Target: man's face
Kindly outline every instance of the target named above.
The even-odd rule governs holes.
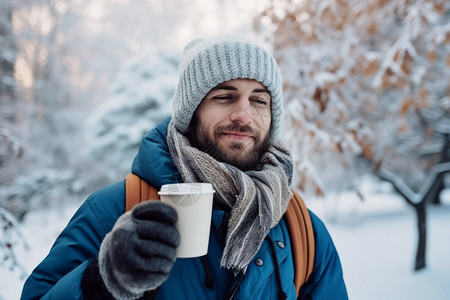
[[[258,81],[247,79],[235,79],[223,83],[212,89],[204,98],[195,112],[190,131],[190,140],[194,146],[207,153],[219,161],[228,163],[235,166],[244,171],[254,169],[260,157],[267,150],[271,120],[271,96],[269,91]]]

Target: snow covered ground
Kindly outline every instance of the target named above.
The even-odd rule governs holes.
[[[445,197],[445,203],[440,207],[430,207],[428,212],[427,269],[416,272],[413,271],[417,239],[416,222],[415,215],[412,209],[396,196],[391,194],[377,194],[367,197],[364,203],[349,195],[341,195],[335,205],[311,204],[310,208],[324,219],[340,254],[350,299],[361,300],[383,299],[388,300],[417,300],[421,299],[440,300],[450,299],[450,197]],[[325,216],[332,214],[337,215],[335,222],[330,222]]]
[[[325,221],[340,254],[350,299],[361,300],[383,299],[388,300],[417,299],[445,300],[450,298],[450,192],[442,207],[430,207],[429,214],[427,268],[419,272],[414,272],[413,267],[416,243],[415,217],[413,211],[396,196],[388,193],[369,194],[363,203],[351,194],[344,194],[335,199],[308,202],[308,206]],[[20,260],[24,265],[28,274],[45,256],[59,232],[69,220],[76,208],[76,205],[30,213],[20,228],[29,243],[29,250],[20,251]],[[24,279],[20,277],[19,272],[0,268],[0,300],[11,300],[19,298]]]

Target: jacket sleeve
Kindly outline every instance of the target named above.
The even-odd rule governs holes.
[[[91,261],[97,257],[100,245],[104,237],[112,228],[118,217],[124,212],[125,192],[124,182],[101,189],[87,198],[58,237],[46,258],[38,265],[27,279],[22,290],[21,299],[82,299],[81,281],[84,273]]]
[[[313,271],[309,279],[302,287],[300,291],[299,299],[328,300],[328,299],[341,300],[349,299],[343,276],[343,272],[339,256],[331,237],[324,224],[314,213],[310,212],[312,222],[314,227],[315,247],[315,254]]]

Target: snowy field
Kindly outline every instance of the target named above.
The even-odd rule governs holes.
[[[421,300],[425,299],[436,300],[446,300],[450,298],[450,194],[445,198],[443,206],[429,208],[427,263],[427,269],[414,273],[413,268],[416,242],[415,217],[413,211],[397,197],[388,193],[369,195],[363,203],[351,194],[342,195],[335,199],[308,202],[308,206],[325,221],[339,251],[341,258],[350,299],[359,300],[404,300]],[[68,221],[77,207],[73,206],[31,213],[20,227],[28,242],[29,250],[20,253],[20,260],[24,265],[28,274],[45,256],[57,235]],[[0,272],[0,300],[14,300],[19,298],[23,282],[17,270],[12,272],[2,268]]]
[[[424,300],[450,300],[450,194],[446,195],[445,203],[440,207],[430,207],[428,211],[427,268],[417,272],[413,272],[417,240],[415,212],[395,195],[383,194],[369,196],[364,203],[354,197],[341,195],[335,206],[320,204],[310,204],[311,209],[324,219],[340,254],[344,270],[344,274],[350,299],[355,300]],[[333,222],[327,221],[325,217],[331,214],[337,216]]]

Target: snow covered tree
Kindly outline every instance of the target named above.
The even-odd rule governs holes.
[[[14,62],[18,51],[15,42],[12,23],[13,0],[7,0],[0,3],[0,103],[1,107],[0,114],[0,168],[5,168],[6,165],[10,164],[22,155],[22,147],[21,143],[15,134],[11,130],[14,124],[15,113],[17,106],[14,100],[15,81],[14,80]],[[0,182],[2,181],[1,177],[8,176],[5,172],[1,172],[0,178]]]
[[[2,65],[1,80],[13,88],[10,93],[1,86],[0,133],[0,208],[9,212],[11,216],[21,221],[28,211],[57,203],[61,204],[72,199],[71,196],[82,191],[69,168],[71,164],[69,157],[70,151],[76,151],[71,144],[76,139],[71,133],[79,122],[71,110],[74,98],[70,95],[71,75],[73,65],[69,59],[65,34],[70,35],[66,29],[75,24],[67,1],[41,0],[35,1],[8,0],[1,3],[0,21],[2,33],[0,53],[2,58],[13,64],[10,70]]]
[[[439,116],[439,127],[449,127],[450,79],[450,3],[443,0],[370,0],[366,1],[348,0],[290,1],[273,1],[255,22],[258,29],[267,24],[273,30],[269,37],[284,74],[285,84],[285,100],[288,114],[286,136],[295,157],[297,187],[305,192],[312,191],[319,195],[344,188],[357,188],[359,175],[366,170],[360,168],[360,156],[369,161],[373,172],[379,176],[388,172],[395,175],[394,187],[401,181],[416,196],[409,200],[420,217],[419,211],[424,210],[417,203],[417,194],[424,192],[423,182],[437,174],[442,174],[447,170],[436,169],[438,162],[433,157],[420,155],[421,150],[436,144],[443,150],[446,140],[430,121]],[[416,259],[416,270],[424,266],[424,251]],[[419,221],[419,227],[424,227],[424,221]]]
[[[0,228],[2,229],[0,232],[0,268],[7,268],[12,271],[17,270],[19,271],[20,276],[24,278],[26,276],[26,272],[22,264],[18,258],[16,254],[18,252],[19,248],[27,250],[28,249],[28,245],[19,229],[17,222],[13,216],[4,208],[0,207]]]
[[[64,147],[64,137],[71,128],[70,120],[65,113],[71,99],[68,94],[68,67],[64,58],[67,53],[62,44],[61,34],[62,27],[69,24],[62,24],[62,20],[70,20],[63,15],[67,12],[67,2],[63,1],[40,0],[31,2],[27,1],[14,0],[5,2],[10,4],[11,38],[16,50],[11,60],[13,71],[7,78],[13,82],[14,90],[8,102],[2,101],[2,115],[7,115],[0,126],[4,127],[1,132],[2,140],[9,140],[9,149],[21,149],[17,153],[15,160],[9,159],[1,167],[0,185],[9,185],[18,176],[29,171],[33,168],[46,167],[68,167],[68,162]],[[8,19],[3,16],[1,20],[3,24]],[[12,57],[3,53],[3,57]]]
[[[175,89],[178,72],[179,54],[171,51],[154,50],[145,52],[130,59],[118,73],[112,85],[112,92],[92,115],[87,123],[85,148],[83,152],[90,167],[95,161],[97,170],[95,175],[106,181],[102,182],[99,179],[99,184],[121,179],[129,172],[132,161],[138,150],[142,137],[160,121],[170,114],[172,97]]]
[[[12,95],[14,88],[14,78],[13,80],[14,63],[17,50],[15,46],[11,18],[12,18],[13,4],[12,0],[5,0],[0,3],[0,71],[0,93],[1,101],[6,101],[6,97]]]

